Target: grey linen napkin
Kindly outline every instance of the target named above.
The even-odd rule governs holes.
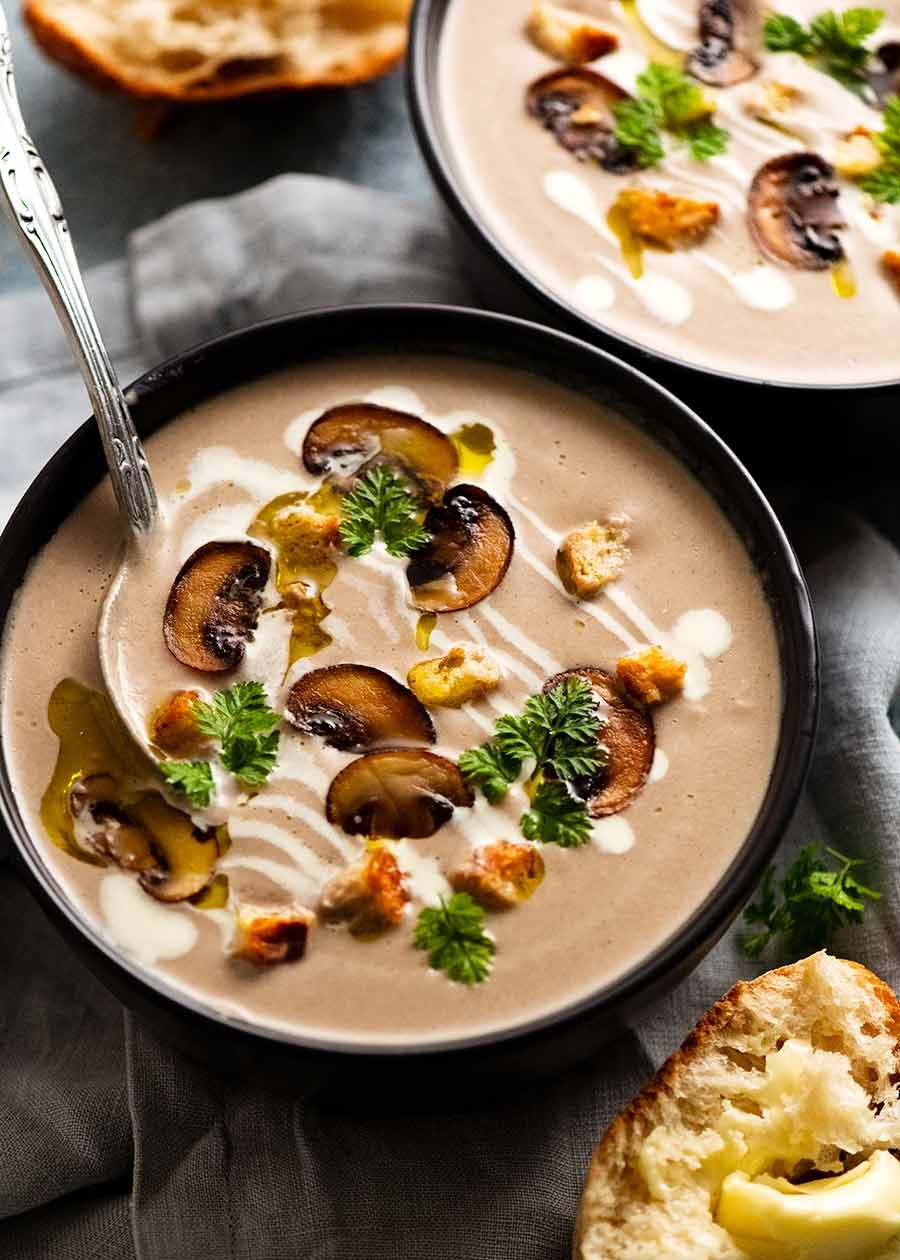
[[[571,1225],[590,1148],[604,1126],[728,985],[761,969],[740,959],[733,930],[690,978],[588,1063],[550,1083],[523,1084],[495,1106],[473,1114],[400,1118],[341,1116],[268,1092],[260,1081],[221,1080],[161,1045],[68,954],[9,867],[0,867],[0,1029],[0,1255],[26,1260],[60,1256],[98,1260],[461,1260],[561,1260],[568,1253]],[[136,234],[127,263],[108,265],[88,277],[100,318],[124,377],[191,343],[259,318],[314,305],[382,299],[471,301],[470,284],[432,207],[314,177],[284,177],[232,200],[191,206]],[[890,542],[857,519],[835,510],[825,544],[819,508],[816,550],[808,569],[822,637],[825,689],[824,719],[811,786],[782,857],[814,837],[879,854],[885,900],[846,941],[846,949],[896,984],[900,978],[895,810],[900,792],[900,746],[889,717],[900,677],[900,557]],[[6,516],[32,474],[87,410],[42,294],[0,299],[0,514]]]

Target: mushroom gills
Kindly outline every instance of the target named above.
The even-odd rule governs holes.
[[[431,540],[411,557],[407,570],[407,577],[416,607],[422,611],[439,613],[469,608],[489,595],[501,582],[507,571],[514,549],[515,531],[508,514],[492,497],[479,487],[461,484],[448,491],[440,504],[429,509],[423,524]]]
[[[625,173],[635,169],[635,155],[620,144],[615,135],[614,105],[627,97],[626,93],[611,81],[593,71],[571,67],[541,76],[530,85],[526,94],[526,108],[554,137],[561,146],[581,161],[594,161],[610,173]]]
[[[688,57],[686,68],[693,77],[706,84],[721,87],[730,87],[749,79],[759,69],[758,54],[761,32],[761,15],[755,0],[701,0],[699,11],[699,45]]]
[[[339,489],[349,490],[361,476],[376,466],[386,464],[398,467],[416,483],[429,501],[437,501],[458,472],[459,461],[454,443],[432,424],[414,415],[371,403],[356,402],[329,409],[312,424],[305,437],[302,450],[303,463],[309,472],[328,476]]]
[[[474,799],[457,766],[452,762],[426,749],[390,748],[369,753],[348,764],[332,781],[326,799],[327,819],[348,833],[383,839],[422,839],[431,836],[452,817],[455,808],[472,806]]]
[[[258,619],[262,597],[271,570],[271,556],[267,550],[247,541],[214,541],[203,545],[190,556],[175,578],[166,606],[163,625],[165,642],[171,654],[184,665],[201,672],[221,672],[235,668],[243,658],[247,643],[252,641]]]
[[[646,783],[653,761],[656,745],[653,719],[643,706],[626,695],[611,674],[598,668],[588,666],[565,671],[550,678],[544,685],[545,693],[570,677],[581,678],[591,686],[605,722],[598,737],[605,754],[603,767],[587,780],[575,781],[571,786],[586,803],[589,814],[593,817],[603,817],[621,812],[634,800]]]
[[[434,743],[436,738],[433,723],[426,709],[408,688],[381,670],[365,665],[341,664],[311,671],[297,680],[287,698],[287,718],[300,731],[320,738],[331,747],[346,751],[357,751],[374,747],[380,744],[408,741],[412,744]]]
[[[816,153],[798,152],[779,156],[765,163],[757,172],[752,182],[749,195],[749,222],[752,233],[761,250],[774,260],[805,270],[825,270],[840,262],[846,256],[838,233],[846,227],[838,202],[839,191],[832,166]]]

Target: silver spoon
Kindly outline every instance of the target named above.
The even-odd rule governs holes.
[[[146,456],[130,415],[120,384],[99,330],[79,268],[58,194],[26,129],[16,94],[7,19],[0,3],[0,184],[5,212],[48,293],[65,332],[88,393],[99,430],[113,488],[121,512],[133,535],[140,537],[152,531],[158,515],[158,501]]]

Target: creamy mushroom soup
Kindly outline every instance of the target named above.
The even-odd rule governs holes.
[[[671,936],[717,883],[751,827],[769,780],[780,721],[779,659],[770,611],[748,553],[709,495],[673,458],[613,410],[522,372],[449,357],[339,359],[273,376],[213,399],[167,426],[148,443],[165,526],[126,561],[99,628],[107,672],[101,675],[97,620],[119,562],[117,515],[107,485],[91,494],[37,557],[18,596],[4,646],[3,739],[17,799],[50,867],[83,913],[126,956],[224,1011],[315,1036],[369,1041],[436,1040],[510,1025],[544,1014],[619,977]],[[103,693],[104,676],[124,701],[133,749]]]
[[[822,0],[786,0],[761,9],[748,0],[581,0],[566,7],[537,0],[451,0],[444,32],[440,68],[440,97],[449,146],[468,203],[487,230],[533,278],[598,325],[659,353],[729,374],[798,383],[875,383],[900,377],[900,6],[893,0],[876,9],[829,10]]]

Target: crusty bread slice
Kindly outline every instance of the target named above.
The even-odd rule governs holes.
[[[402,58],[406,47],[407,21],[412,0],[25,0],[24,13],[36,39],[52,57],[99,83],[143,98],[188,101],[223,99],[261,92],[356,83],[386,72]]]
[[[583,1194],[574,1243],[575,1260],[746,1260],[747,1251],[715,1221],[718,1188],[740,1150],[745,1171],[783,1176],[842,1171],[877,1151],[900,1147],[900,1105],[896,1083],[900,1062],[900,1004],[891,989],[863,966],[821,953],[735,987],[710,1009],[682,1046],[610,1126],[594,1153]],[[885,1256],[900,1256],[900,1245],[893,1243]]]

